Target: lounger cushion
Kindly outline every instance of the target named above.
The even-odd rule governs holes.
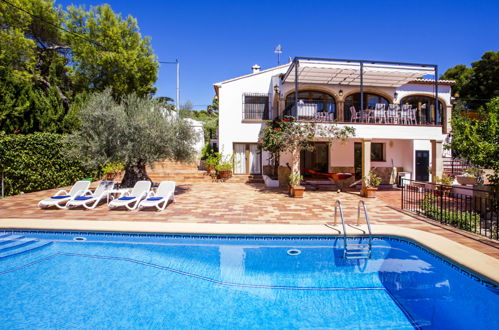
[[[131,200],[137,198],[133,196],[123,196],[125,197],[121,197],[117,200]]]
[[[146,199],[149,201],[155,201],[163,199],[165,197],[151,197]]]
[[[68,195],[60,195],[56,196],[53,196],[50,198],[55,199],[60,199],[69,198],[72,196]]]
[[[79,196],[74,199],[76,200],[88,200],[94,198],[90,196]]]

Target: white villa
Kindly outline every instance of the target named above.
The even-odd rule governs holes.
[[[372,169],[382,177],[384,184],[393,184],[393,167],[399,172],[407,172],[407,177],[421,181],[428,181],[434,176],[441,176],[443,168],[443,144],[450,129],[451,105],[451,81],[424,79],[428,75],[438,77],[438,66],[429,64],[308,58],[295,58],[291,63],[263,70],[255,64],[253,73],[214,84],[219,101],[219,147],[222,154],[235,154],[235,174],[261,174],[266,170],[268,155],[259,153],[258,148],[259,133],[266,120],[292,115],[300,122],[320,122],[323,126],[334,122],[341,126],[348,125],[356,128],[356,136],[343,143],[339,142],[327,143],[316,140],[314,152],[302,151],[299,168],[332,173],[355,173],[353,180],[359,180]],[[291,160],[290,155],[281,155],[280,169],[285,169]]]

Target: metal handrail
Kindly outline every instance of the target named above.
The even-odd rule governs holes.
[[[341,219],[343,229],[344,243],[346,247],[346,228],[345,224],[344,219],[341,202],[338,198],[335,203],[334,222],[335,227],[337,223],[337,210],[339,207]]]
[[[360,220],[361,204],[362,204],[366,222],[367,224],[369,235],[369,239],[371,242],[372,238],[372,233],[368,215],[366,207],[364,200],[359,200],[358,207],[357,226],[361,225],[360,224]]]

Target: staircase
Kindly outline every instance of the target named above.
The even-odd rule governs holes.
[[[47,241],[40,241],[34,238],[28,238],[21,235],[15,235],[8,233],[0,233],[0,259],[19,254],[31,251],[40,248],[45,247],[53,242]]]
[[[463,174],[464,172],[468,167],[469,166],[462,161],[448,157],[443,159],[443,173],[445,176],[452,177]]]
[[[189,162],[180,162],[169,160],[165,160],[163,161],[157,162],[151,167],[146,167],[147,174],[153,182],[168,181],[174,181],[178,183],[195,182],[212,182],[211,177],[207,175],[206,171],[199,170],[197,164]]]

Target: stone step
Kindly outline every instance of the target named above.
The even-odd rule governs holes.
[[[23,239],[15,240],[9,243],[0,245],[0,253],[26,245],[36,241],[35,239],[29,238],[25,238]]]
[[[25,245],[24,245],[15,249],[10,250],[3,252],[0,253],[0,258],[3,258],[23,253],[27,252],[44,247],[52,243],[53,242],[41,241],[36,241],[36,240],[29,244]]]
[[[24,236],[20,235],[15,235],[7,234],[9,235],[2,236],[0,239],[0,247],[4,244],[20,239],[24,238]]]

